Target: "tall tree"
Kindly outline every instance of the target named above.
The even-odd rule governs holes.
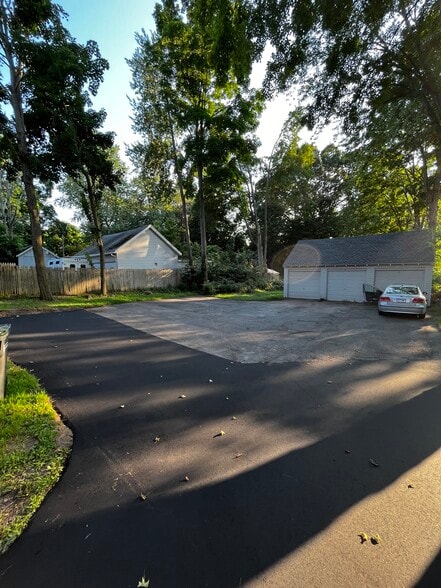
[[[112,133],[104,133],[99,130],[103,121],[104,114],[89,111],[83,115],[82,121],[76,120],[73,129],[75,137],[67,144],[70,148],[70,165],[65,166],[71,180],[63,185],[63,191],[78,201],[88,221],[90,230],[98,246],[100,258],[100,276],[101,284],[100,291],[103,296],[107,295],[107,288],[105,266],[105,257],[101,208],[106,189],[114,190],[121,180],[121,169],[116,169]]]
[[[351,186],[345,154],[332,145],[320,151],[315,145],[301,141],[299,134],[302,124],[300,113],[295,112],[290,114],[284,126],[271,156],[270,161],[256,187],[257,198],[266,202],[268,222],[268,247],[269,259],[281,248],[303,238],[318,238],[336,236],[343,230],[340,224],[340,212],[351,192]],[[262,210],[261,217],[265,216],[266,211]]]
[[[9,82],[1,78],[0,92],[3,102],[9,102],[12,113],[7,108],[2,111],[0,120],[1,132],[1,148],[6,151],[15,168],[22,176],[32,228],[32,243],[41,298],[50,300],[51,294],[47,278],[42,247],[42,234],[35,180],[56,180],[66,163],[63,151],[59,150],[56,158],[53,149],[54,141],[63,136],[78,112],[83,110],[87,102],[87,92],[95,93],[107,64],[100,56],[96,44],[90,41],[85,47],[77,44],[62,25],[61,19],[65,15],[60,8],[49,0],[0,0],[0,60],[9,76]]]
[[[435,229],[441,188],[441,5],[439,0],[374,0],[367,2],[362,0],[342,1],[336,10],[336,3],[317,0],[290,0],[281,3],[276,0],[256,0],[254,18],[259,36],[257,43],[261,46],[262,36],[273,43],[275,49],[268,69],[267,88],[283,89],[296,82],[301,84],[305,92],[312,100],[310,115],[311,124],[318,118],[326,120],[333,115],[343,118],[346,131],[353,131],[355,123],[363,123],[354,129],[366,128],[385,112],[391,103],[404,110],[413,110],[417,115],[415,120],[407,119],[409,131],[418,124],[418,133],[424,136],[424,142],[433,147],[436,165],[433,175],[433,189],[427,192],[430,228]]]
[[[75,226],[55,218],[48,223],[44,230],[44,243],[47,248],[61,257],[70,257],[85,247],[85,236],[81,230]]]
[[[223,70],[221,76],[215,65],[215,57],[218,45],[219,22],[226,23],[223,17],[217,20],[218,10],[210,11],[207,2],[183,2],[185,9],[173,0],[165,0],[161,5],[157,5],[155,13],[156,33],[150,38],[145,35],[137,39],[140,47],[135,59],[149,66],[156,65],[163,83],[154,85],[155,93],[148,95],[139,91],[140,100],[139,104],[140,122],[145,125],[145,120],[154,125],[156,138],[161,134],[157,118],[149,119],[149,114],[158,110],[158,104],[162,105],[162,129],[168,128],[171,148],[169,152],[176,165],[175,155],[179,151],[180,168],[195,176],[197,189],[202,276],[205,282],[208,276],[207,259],[207,210],[208,200],[215,200],[228,184],[238,183],[240,176],[238,163],[250,158],[255,149],[255,145],[249,134],[255,127],[260,109],[260,98],[256,95],[246,96],[242,93],[232,69]],[[149,77],[139,77],[134,79],[139,88],[145,88]],[[234,4],[226,1],[225,6]]]

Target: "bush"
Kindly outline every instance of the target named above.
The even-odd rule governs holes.
[[[183,271],[181,287],[185,289],[196,289],[206,294],[212,295],[220,293],[251,293],[257,288],[266,289],[269,285],[250,252],[232,252],[222,251],[218,246],[208,246],[208,268],[209,280],[203,284],[200,255],[195,254],[194,269],[188,267]]]

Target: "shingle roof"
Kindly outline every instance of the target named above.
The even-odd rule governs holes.
[[[146,226],[142,226],[137,228],[122,232],[106,235],[103,236],[104,250],[106,254],[114,253],[116,249],[120,247],[129,240],[136,235],[146,228]],[[98,248],[96,244],[92,244],[79,252],[75,254],[75,257],[80,256],[91,255],[95,255],[99,253]]]
[[[350,237],[322,239],[311,239],[299,241],[285,260],[284,267],[309,266],[360,266],[386,264],[434,264],[434,252],[430,232],[426,230],[417,231]]]

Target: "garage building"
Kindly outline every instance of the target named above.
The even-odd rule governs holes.
[[[363,284],[373,285],[382,291],[388,284],[416,284],[427,294],[430,301],[434,260],[434,250],[429,230],[416,231],[352,237],[300,240],[295,246],[284,263],[284,297],[289,298],[320,299],[334,301],[343,301],[364,302]]]

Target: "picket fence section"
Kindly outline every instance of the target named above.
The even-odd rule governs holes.
[[[142,290],[179,285],[181,277],[181,270],[163,269],[154,270],[108,269],[106,273],[108,292]],[[62,270],[46,269],[50,287],[53,295],[81,295],[100,291],[100,271],[96,269],[68,269]],[[28,296],[39,296],[39,291],[35,268],[20,268],[16,265],[0,264],[0,296],[5,297]]]

